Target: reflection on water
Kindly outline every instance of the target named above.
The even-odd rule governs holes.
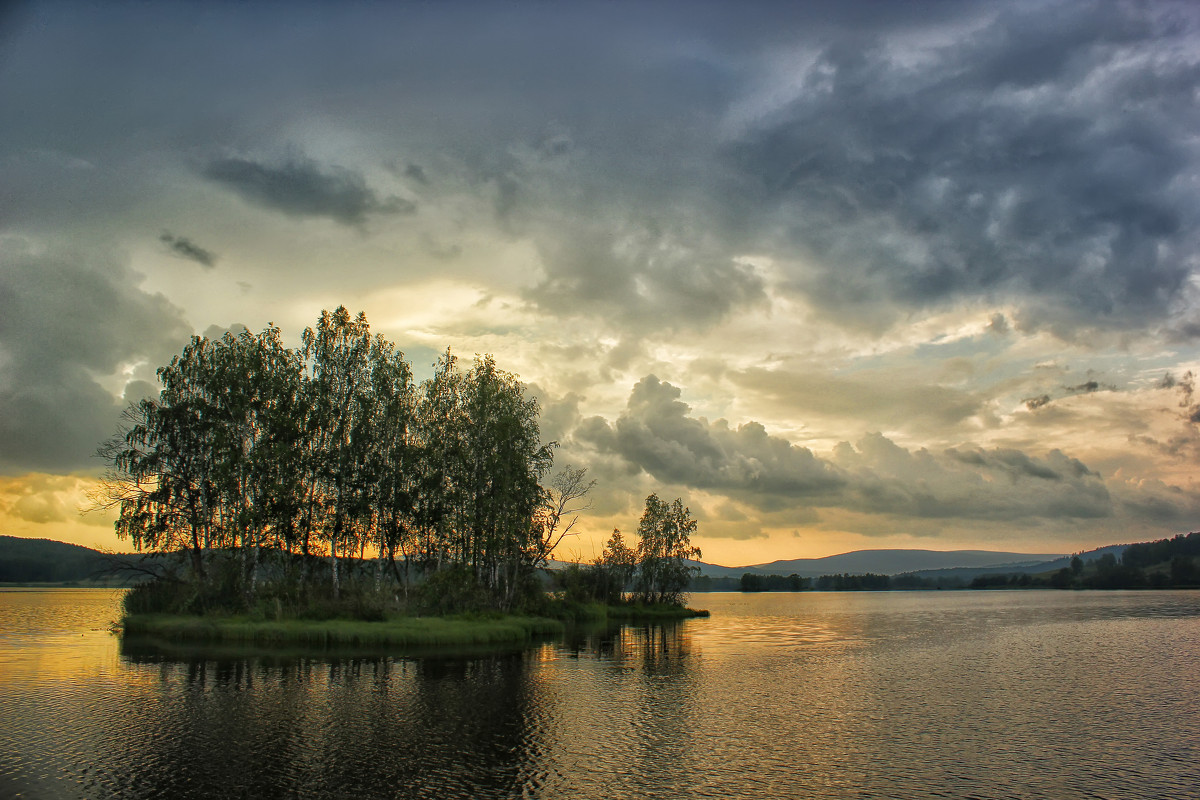
[[[122,642],[107,632],[119,592],[0,592],[0,796],[57,797],[556,797],[609,798],[672,797],[1196,797],[1200,778],[1200,705],[1193,687],[1200,647],[1200,593],[980,592],[699,596],[713,617],[670,624],[578,631],[564,640],[514,653],[440,658],[169,654]]]
[[[266,665],[253,660],[140,663],[156,679],[153,708],[144,711],[142,724],[129,726],[107,741],[109,761],[118,762],[123,753],[138,752],[138,763],[165,766],[129,776],[162,790],[164,781],[176,792],[218,797],[235,786],[252,796],[270,796],[285,787],[322,796],[376,795],[385,791],[413,797],[505,797],[519,794],[521,786],[538,783],[539,714],[529,705],[530,675],[520,655],[458,661],[373,659],[333,660],[302,659],[285,666]]]

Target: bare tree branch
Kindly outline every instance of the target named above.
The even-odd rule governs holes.
[[[589,496],[597,481],[586,479],[587,468],[573,468],[568,464],[554,476],[546,493],[546,507],[542,546],[542,560],[548,559],[553,552],[566,536],[573,535],[572,531],[579,519],[578,515],[592,507]],[[570,518],[560,530],[563,520]]]

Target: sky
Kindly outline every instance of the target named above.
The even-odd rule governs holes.
[[[1181,2],[528,2],[498,3],[5,3],[0,21],[0,533],[128,550],[112,533],[112,513],[82,512],[104,466],[94,454],[129,402],[156,393],[155,372],[193,336],[278,324],[293,345],[325,308],[360,311],[427,377],[437,353],[491,354],[541,401],[543,438],[559,442],[556,465],[586,466],[596,483],[590,507],[559,555],[591,559],[614,526],[632,534],[649,492],[689,505],[706,562],[740,565],[874,548],[977,549],[1065,553],[1200,529],[1200,401],[1192,378],[1200,369],[1200,8]]]

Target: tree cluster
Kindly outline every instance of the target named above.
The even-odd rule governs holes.
[[[644,511],[638,526],[638,544],[633,548],[627,545],[620,530],[614,529],[600,556],[590,565],[568,565],[556,578],[557,587],[568,600],[617,604],[625,600],[627,590],[632,589],[629,599],[642,604],[681,605],[692,578],[700,569],[689,561],[700,558],[701,550],[692,545],[690,540],[698,525],[680,499],[667,503],[652,493],[646,500]]]
[[[1119,557],[1112,552],[1106,552],[1097,557],[1085,560],[1079,553],[1071,557],[1069,565],[1052,572],[1032,575],[1021,573],[976,576],[969,588],[1046,588],[1069,589],[1171,589],[1200,588],[1200,533],[1194,532],[1167,539],[1127,545]]]
[[[809,588],[812,580],[800,576],[795,573],[789,575],[744,573],[739,580],[739,590],[743,592],[796,592],[803,591]]]
[[[1049,576],[1048,583],[1054,588],[1117,589],[1167,589],[1200,587],[1200,533],[1193,532],[1157,541],[1133,544],[1126,547],[1119,558],[1110,552],[1085,563],[1078,555],[1072,558],[1070,567],[1060,569]]]
[[[382,335],[372,336],[366,317],[340,308],[322,313],[315,327],[304,330],[301,348],[285,347],[278,327],[214,338],[196,337],[158,373],[163,391],[128,408],[121,431],[100,449],[110,466],[102,502],[120,509],[115,531],[138,549],[187,553],[192,579],[205,582],[216,552],[236,552],[240,564],[233,582],[252,601],[265,559],[281,554],[285,570],[303,564],[295,580],[303,593],[321,585],[336,599],[341,588],[343,559],[370,555],[376,559],[375,583],[385,579],[407,585],[409,564],[427,576],[448,569],[484,593],[491,604],[509,608],[563,533],[560,522],[589,487],[580,470],[567,471],[567,484],[540,485],[552,464],[553,445],[540,443],[538,401],[527,396],[516,376],[498,369],[491,356],[477,356],[471,368],[462,371],[449,351],[439,357],[432,377],[418,385],[403,354]]]
[[[883,574],[866,573],[862,574],[843,574],[823,575],[817,578],[815,588],[820,591],[884,591],[891,588],[889,576]]]

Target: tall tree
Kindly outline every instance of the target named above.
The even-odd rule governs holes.
[[[624,591],[635,575],[638,565],[638,553],[626,544],[620,530],[614,528],[613,532],[603,549],[598,565],[603,569],[605,598],[609,602],[620,602],[623,598]]]
[[[197,377],[203,374],[211,348],[208,339],[194,336],[182,353],[157,372],[163,388],[158,399],[145,399],[126,410],[124,427],[98,451],[111,464],[99,504],[120,508],[115,527],[118,537],[131,540],[136,549],[188,550],[193,571],[201,579],[205,573],[203,555],[214,535],[215,497],[212,473],[214,431],[209,398]]]
[[[141,549],[187,549],[197,577],[205,575],[204,553],[215,548],[235,548],[241,554],[241,584],[247,603],[254,600],[261,558],[273,549],[330,557],[333,595],[340,593],[340,560],[350,554],[379,556],[375,583],[380,584],[387,564],[401,581],[394,554],[414,556],[427,573],[454,564],[501,605],[510,605],[518,588],[571,525],[591,484],[580,470],[566,469],[545,488],[539,483],[551,466],[554,444],[541,444],[536,401],[513,374],[499,370],[491,356],[476,357],[471,370],[461,372],[449,350],[439,359],[433,376],[418,389],[402,353],[382,336],[371,336],[366,317],[340,308],[322,313],[315,327],[304,330],[302,349],[287,349],[273,324],[257,335],[244,331],[214,340],[196,336],[160,373],[161,395],[130,408],[124,429],[101,449],[112,467],[105,503],[121,507],[117,530]]]
[[[456,368],[456,359],[448,349],[438,359],[432,376],[421,384],[419,406],[416,420],[418,444],[415,471],[414,525],[418,533],[416,547],[418,559],[423,569],[437,571],[445,561],[459,563],[464,555],[461,538],[454,533],[462,516],[463,490],[461,476],[464,471],[466,417],[462,409],[462,375]]]
[[[652,493],[647,499],[638,530],[640,540],[637,549],[639,564],[638,587],[641,599],[648,603],[680,603],[692,576],[698,569],[686,563],[690,559],[698,559],[701,555],[700,549],[691,545],[690,538],[697,529],[697,523],[691,519],[690,511],[678,498],[670,505]]]
[[[366,469],[372,519],[380,562],[376,580],[380,582],[385,559],[398,580],[401,580],[395,562],[395,551],[407,549],[415,523],[415,503],[418,450],[415,441],[415,426],[417,398],[411,368],[391,342],[378,335],[371,346],[371,382],[374,399],[370,420]]]
[[[294,534],[300,482],[296,413],[301,383],[300,360],[296,353],[283,347],[278,327],[270,325],[258,336],[244,329],[238,336],[228,332],[211,346],[211,368],[204,370],[215,433],[213,473],[219,489],[229,541],[240,548],[246,597],[251,600],[257,585],[259,563],[264,546],[280,546]]]
[[[310,481],[308,517],[310,529],[316,529],[328,549],[331,560],[334,597],[340,593],[339,557],[356,549],[361,520],[367,509],[364,465],[368,446],[372,399],[368,366],[371,346],[369,326],[363,312],[352,318],[343,305],[331,313],[323,310],[316,329],[307,328],[303,335],[303,355],[309,367],[307,390],[309,468],[307,472]]]
[[[464,512],[460,520],[466,531],[466,562],[474,571],[477,579],[499,596],[503,605],[511,602],[518,583],[529,574],[540,554],[542,542],[533,521],[544,494],[539,481],[551,466],[554,444],[543,445],[540,440],[538,402],[527,395],[516,376],[498,369],[491,355],[478,357],[463,381],[461,409],[465,412],[463,473],[458,477],[463,484]]]

